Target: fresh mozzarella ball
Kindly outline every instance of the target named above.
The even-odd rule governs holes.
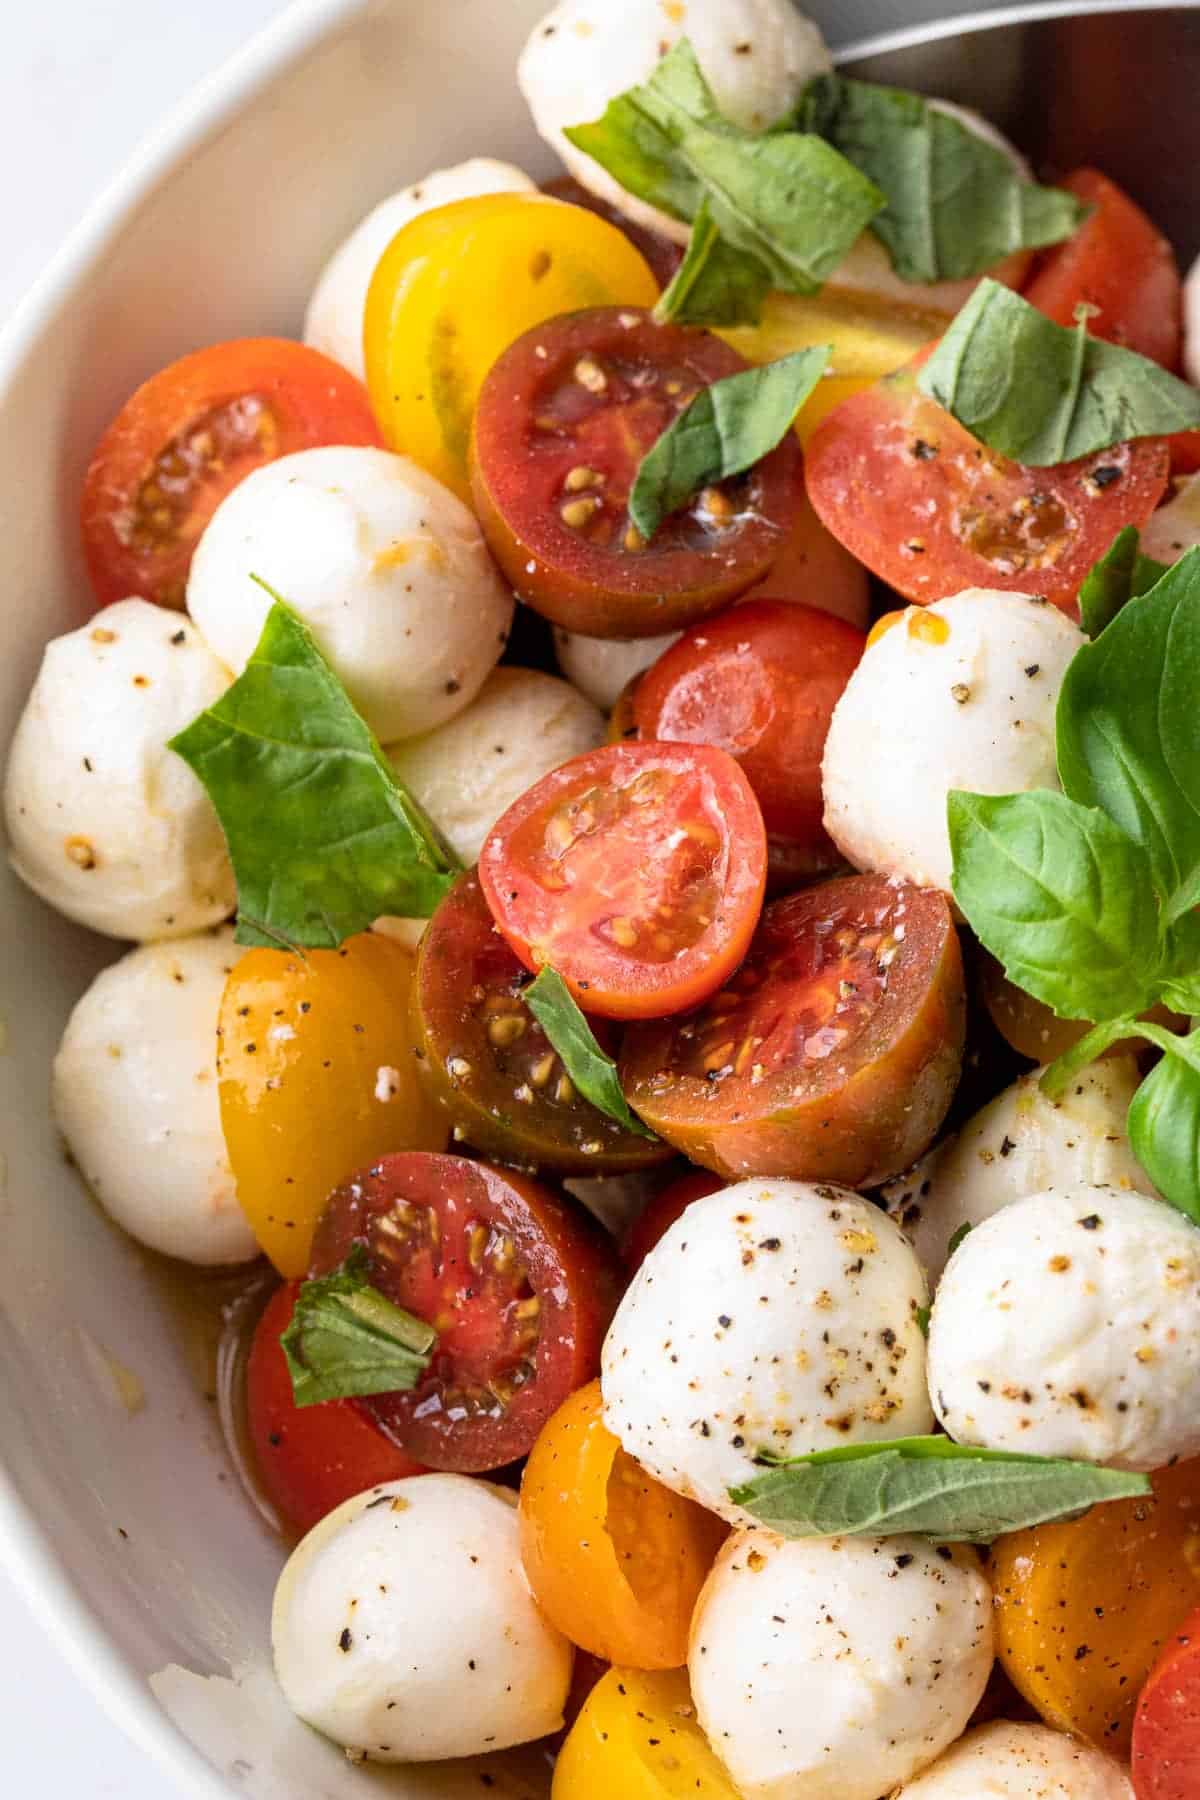
[[[376,266],[396,233],[418,215],[462,200],[495,193],[532,191],[536,184],[514,165],[488,158],[474,158],[453,167],[437,171],[385,199],[368,214],[338,248],[321,273],[308,306],[304,327],[304,341],[364,379],[363,322],[367,292]]]
[[[473,864],[491,827],[506,809],[546,773],[604,741],[605,723],[601,712],[565,681],[534,670],[508,667],[494,669],[468,709],[430,733],[390,748],[389,756],[399,777],[432,816],[464,863]]]
[[[135,1239],[160,1253],[201,1265],[239,1264],[257,1255],[255,1238],[239,1207],[220,1120],[216,1064],[216,1029],[224,984],[239,955],[230,927],[135,949],[98,975],[71,1014],[53,1066],[53,1115],[85,1181],[112,1218]]]
[[[1039,788],[1058,788],[1055,746],[1055,709],[1062,676],[1085,637],[1059,609],[1031,596],[994,590],[970,589],[924,607],[910,607],[868,647],[834,709],[824,755],[825,827],[837,846],[854,867],[949,891],[952,863],[945,804],[951,788],[986,794],[1009,794]]]
[[[1196,258],[1189,271],[1183,285],[1183,366],[1188,379],[1194,384],[1200,386],[1200,257]]]
[[[370,1489],[343,1504],[315,1527],[292,1554],[276,1588],[272,1624],[275,1670],[285,1698],[301,1719],[350,1751],[380,1762],[422,1762],[479,1754],[539,1738],[560,1728],[572,1670],[573,1648],[542,1615],[529,1592],[520,1558],[515,1494],[465,1475],[428,1474]]]
[[[884,1194],[889,1212],[911,1242],[932,1283],[937,1281],[946,1265],[950,1240],[965,1227],[976,1227],[1004,1207],[1037,1192],[1096,1185],[1154,1195],[1155,1190],[1133,1154],[1126,1133],[1126,1114],[1142,1076],[1133,1055],[1120,1055],[1092,1064],[1076,1077],[1060,1100],[1051,1100],[1040,1090],[1041,1069],[1023,1076],[984,1107],[956,1135],[934,1149],[906,1175],[886,1185]]]
[[[1081,1460],[1133,1470],[1151,1470],[1200,1453],[1200,1415],[1194,1402],[1200,1375],[1200,1232],[1181,1212],[1150,1196],[1081,1184],[1064,1191],[1036,1193],[1003,1209],[976,1227],[960,1244],[945,1270],[933,1306],[928,1351],[929,1383],[938,1416],[950,1435],[964,1444]]]
[[[1171,565],[1200,542],[1200,474],[1195,474],[1179,484],[1170,500],[1155,511],[1142,529],[1140,547],[1143,554]]]
[[[843,1189],[788,1180],[750,1180],[695,1201],[645,1259],[621,1302],[605,1343],[601,1365],[605,1420],[626,1451],[667,1486],[733,1521],[747,1516],[729,1499],[729,1488],[753,1478],[760,1449],[796,1455],[841,1444],[923,1434],[932,1424],[924,1377],[925,1347],[917,1316],[928,1296],[917,1259],[896,1225],[869,1202]]]
[[[769,1532],[735,1532],[720,1552],[693,1615],[689,1656],[690,1684],[700,1723],[745,1800],[876,1800],[933,1760],[962,1733],[985,1688],[993,1660],[992,1599],[975,1555],[969,1549],[939,1550],[919,1537],[780,1540]]]
[[[971,1731],[916,1780],[903,1786],[893,1800],[1133,1800],[1133,1790],[1127,1773],[1115,1760],[1089,1745],[1040,1724],[997,1721]]]
[[[199,540],[188,581],[188,610],[218,655],[240,673],[259,640],[272,600],[250,576],[260,576],[303,618],[371,729],[385,743],[432,730],[468,706],[504,649],[515,605],[487,551],[470,509],[432,476],[405,457],[369,447],[333,447],[307,450],[277,459],[252,472],[225,497]]]
[[[831,60],[818,28],[795,10],[789,0],[562,0],[533,31],[518,62],[517,78],[537,128],[576,179],[597,196],[619,207],[627,217],[684,244],[690,227],[628,194],[608,172],[567,140],[564,129],[600,119],[612,99],[649,79],[661,57],[683,37],[690,41],[722,114],[746,130],[763,131],[790,110],[809,81],[832,68]]]
[[[603,711],[611,710],[629,682],[649,668],[682,634],[674,633],[633,641],[602,639],[555,629],[554,636],[557,661],[564,676]]]
[[[69,918],[104,934],[127,940],[177,937],[213,925],[232,912],[237,893],[221,827],[201,784],[186,763],[167,747],[169,740],[221,697],[232,679],[192,626],[178,615],[139,599],[127,599],[99,611],[87,626],[50,642],[9,751],[5,791],[5,814],[13,867],[35,892]]]

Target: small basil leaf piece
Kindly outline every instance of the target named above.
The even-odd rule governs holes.
[[[927,1339],[929,1334],[929,1329],[932,1313],[931,1306],[917,1306],[915,1314],[916,1322],[923,1336]]]
[[[305,1282],[300,1289],[289,1326],[280,1339],[291,1378],[296,1406],[303,1407],[340,1399],[413,1389],[429,1366],[438,1335],[431,1327],[392,1303],[369,1282],[369,1260],[362,1246],[356,1246],[342,1265],[327,1276]]]
[[[1121,530],[1104,556],[1093,567],[1079,589],[1080,622],[1086,635],[1093,640],[1097,639],[1128,602],[1152,589],[1170,567],[1140,553],[1140,531],[1132,525]]]
[[[626,1130],[651,1140],[656,1135],[632,1112],[621,1088],[616,1065],[601,1049],[585,1017],[560,975],[552,967],[544,966],[534,981],[522,990],[521,997],[538,1022],[578,1092],[598,1110]]]
[[[648,451],[637,469],[628,504],[629,516],[640,533],[649,541],[665,517],[675,511],[702,487],[748,470],[782,441],[828,365],[830,346],[815,346],[728,377],[702,388]]]
[[[1056,791],[1040,790],[1009,796],[986,796],[953,791],[947,805],[953,860],[952,893],[969,924],[1017,985],[1067,1019],[1107,1019],[1146,1010],[1156,1001],[1160,951],[1155,910],[1149,903],[1150,865],[1147,853],[1100,810],[1088,809]]]
[[[1134,1155],[1162,1197],[1200,1226],[1200,1072],[1194,1063],[1167,1053],[1139,1086],[1127,1112],[1127,1132]]]
[[[1200,548],[1194,548],[1170,569],[1150,592],[1119,613],[1098,640],[1079,649],[1065,675],[1057,706],[1057,763],[1064,791],[1083,806],[1100,808],[1132,839],[1144,848],[1168,925],[1200,902],[1200,615]]]
[[[334,948],[384,914],[428,918],[451,885],[459,866],[428,817],[397,780],[375,738],[361,719],[305,625],[277,598],[246,668],[224,695],[171,741],[170,747],[188,763],[210,794],[227,840],[238,887],[237,942],[252,945]]]
[[[829,74],[817,77],[803,95],[793,124],[819,133],[880,188],[888,203],[870,227],[886,246],[897,274],[906,281],[927,284],[979,275],[1013,252],[1058,243],[1075,231],[1087,210],[1068,192],[1023,181],[1007,155],[959,121],[913,93]]]
[[[1041,467],[1077,460],[1128,440],[1192,429],[1200,425],[1200,392],[1136,352],[1088,335],[1083,323],[1073,329],[1057,325],[1019,296],[993,280],[985,278],[956,317],[918,375],[918,386],[986,446],[1026,466]]]
[[[970,1233],[973,1228],[970,1222],[963,1222],[951,1235],[948,1241],[947,1250],[948,1258],[953,1256],[955,1252]]]
[[[763,302],[770,288],[769,277],[755,259],[733,249],[720,237],[705,199],[697,212],[685,258],[654,309],[654,317],[661,323],[719,326],[756,325],[761,319]]]
[[[916,1534],[937,1542],[990,1542],[1005,1533],[1077,1514],[1098,1503],[1143,1495],[1151,1491],[1148,1477],[1069,1461],[974,1449],[935,1436],[843,1447],[789,1460],[730,1492],[731,1500],[786,1538]]]

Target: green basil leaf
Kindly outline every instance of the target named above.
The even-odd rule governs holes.
[[[1064,791],[1083,806],[1100,808],[1145,851],[1168,924],[1200,902],[1200,548],[1195,548],[1173,565],[1150,592],[1119,613],[1097,641],[1080,648],[1067,671],[1057,705],[1057,764]],[[1142,906],[1149,912],[1152,900],[1147,887]]]
[[[1194,1062],[1167,1053],[1137,1089],[1127,1113],[1127,1132],[1133,1153],[1162,1197],[1200,1226],[1200,1072]]]
[[[888,248],[896,273],[906,281],[928,284],[979,275],[1015,251],[1055,244],[1072,234],[1087,211],[1069,192],[1022,181],[1008,156],[957,120],[913,93],[829,74],[815,78],[802,97],[794,125],[819,133],[883,191],[887,203],[870,227]]]
[[[1082,1463],[968,1448],[943,1437],[929,1437],[849,1446],[795,1458],[730,1491],[731,1499],[784,1538],[917,1534],[936,1542],[990,1542],[1004,1533],[1077,1514],[1098,1503],[1142,1495],[1151,1491],[1148,1477]]]
[[[685,258],[653,311],[658,322],[712,326],[755,325],[761,318],[763,302],[770,288],[770,279],[755,259],[733,249],[720,237],[705,199],[696,214]]]
[[[1132,525],[1121,530],[1104,556],[1093,567],[1079,589],[1080,622],[1084,631],[1092,640],[1097,639],[1128,602],[1153,588],[1170,566],[1140,553],[1140,531]]]
[[[929,1328],[933,1310],[928,1306],[917,1306],[915,1314],[916,1322],[923,1336],[927,1339],[929,1334]]]
[[[357,712],[302,621],[276,598],[257,646],[243,673],[218,701],[171,741],[170,747],[190,765],[209,793],[225,833],[238,887],[237,941],[241,944],[333,948],[383,915],[428,917],[452,884],[459,866],[428,817],[397,780],[379,745]]]
[[[431,1327],[392,1303],[369,1282],[369,1260],[363,1246],[356,1246],[341,1267],[327,1276],[302,1284],[288,1327],[280,1340],[291,1377],[296,1406],[301,1407],[352,1397],[411,1390],[428,1368],[438,1335]]]
[[[598,1110],[630,1132],[652,1140],[656,1136],[630,1109],[621,1087],[615,1063],[602,1051],[585,1017],[560,975],[552,967],[544,966],[533,982],[522,990],[521,997],[538,1022],[578,1092]]]
[[[953,860],[952,892],[968,923],[1017,985],[1067,1019],[1106,1019],[1147,1010],[1156,998],[1160,959],[1156,911],[1149,903],[1150,869],[1148,854],[1101,811],[1084,807],[1059,792],[1041,790],[1010,796],[988,796],[952,791],[947,804]]]
[[[1078,459],[1131,439],[1200,427],[1200,392],[1137,353],[1089,335],[1083,324],[1074,329],[1058,326],[1017,294],[986,278],[956,317],[918,375],[918,386],[988,447],[1026,466],[1051,466]]]
[[[950,1236],[947,1247],[947,1258],[951,1257],[970,1233],[973,1228],[971,1223],[964,1221]]]
[[[702,388],[645,455],[636,473],[628,504],[630,520],[647,540],[652,538],[663,520],[705,485],[745,472],[777,446],[787,434],[801,405],[812,393],[829,363],[830,346],[815,346],[725,378]]]
[[[712,223],[730,249],[754,259],[775,287],[800,294],[817,291],[884,203],[880,190],[821,138],[784,129],[758,134],[741,129],[720,114],[690,43],[684,38],[659,61],[649,81],[613,99],[600,120],[566,129],[566,138],[603,166],[626,190],[675,217],[693,221],[707,199]]]

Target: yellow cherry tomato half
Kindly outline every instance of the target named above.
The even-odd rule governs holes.
[[[351,938],[338,950],[310,950],[304,956],[273,949],[252,949],[238,961],[225,986],[218,1028],[219,1093],[223,1130],[240,1202],[261,1247],[286,1279],[306,1274],[314,1227],[332,1190],[354,1172],[390,1151],[444,1149],[447,1137],[446,1119],[418,1081],[409,1012],[414,963],[411,953],[392,939],[367,933]]]
[[[615,1667],[594,1686],[557,1759],[551,1800],[702,1800],[738,1800],[738,1794],[696,1720],[685,1671],[647,1672]]]
[[[365,308],[364,347],[370,399],[388,445],[412,458],[469,502],[467,455],[473,413],[482,382],[499,355],[528,330],[557,314],[610,305],[653,306],[660,286],[643,257],[618,228],[590,211],[540,194],[520,193],[467,199],[418,216],[395,236],[374,271]]]

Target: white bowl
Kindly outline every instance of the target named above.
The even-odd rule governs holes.
[[[353,1771],[339,1752],[289,1717],[269,1678],[268,1607],[283,1552],[233,1481],[170,1303],[139,1254],[91,1207],[67,1169],[47,1111],[49,1062],[71,1004],[115,947],[68,926],[0,868],[0,972],[5,1052],[0,1058],[0,1212],[4,1232],[0,1273],[0,1547],[35,1610],[120,1722],[189,1791],[208,1800],[328,1800],[371,1791],[418,1798],[480,1793],[478,1771]],[[0,343],[0,534],[9,584],[0,658],[0,743],[10,736],[46,638],[76,624],[88,600],[76,538],[77,499],[86,456],[105,421],[141,378],[190,347],[251,332],[295,331],[315,273],[333,244],[379,196],[435,167],[479,152],[546,169],[511,77],[517,50],[545,0],[310,0],[292,10],[204,88],[139,157],[69,244]],[[830,0],[809,7],[835,38],[865,21],[921,20],[948,9],[926,0],[881,8],[871,0]],[[943,32],[938,85],[952,72],[954,97],[995,99],[992,58],[947,63]],[[119,1368],[135,1372],[146,1404],[132,1413],[120,1402]],[[545,1764],[529,1777],[494,1793],[545,1792]],[[1070,12],[1072,7],[1021,8],[1022,17]]]

